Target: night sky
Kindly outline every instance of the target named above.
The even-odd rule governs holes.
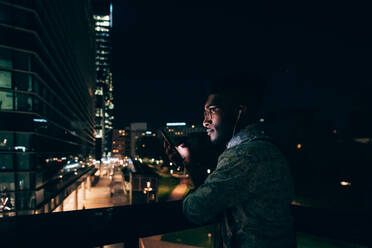
[[[324,116],[333,120],[335,126],[345,127],[348,112],[356,109],[369,110],[371,105],[369,97],[371,90],[372,44],[369,14],[360,12],[361,7],[355,11],[347,6],[307,6],[301,10],[293,11],[285,6],[273,6],[270,10],[267,6],[245,5],[198,4],[167,1],[118,1],[114,3],[113,44],[113,70],[115,93],[115,126],[120,129],[132,122],[148,122],[151,127],[156,128],[170,121],[184,121],[195,124],[202,121],[202,108],[205,96],[203,83],[219,72],[228,72],[243,71],[247,68],[259,71],[265,76],[268,86],[263,111],[283,111],[293,108],[305,108],[318,109]]]

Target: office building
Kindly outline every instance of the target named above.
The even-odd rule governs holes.
[[[1,194],[0,217],[16,215],[50,212],[62,206],[64,199],[80,186],[92,170],[95,143],[94,132],[94,116],[95,64],[94,26],[92,18],[90,1],[83,0],[75,1],[56,0],[52,1],[33,1],[29,0],[13,1],[0,1],[0,172],[0,188]]]
[[[104,157],[108,157],[111,155],[113,127],[113,120],[114,118],[113,113],[114,109],[113,96],[113,85],[111,68],[112,46],[111,38],[112,18],[112,4],[110,1],[102,0],[93,0],[93,14],[95,29],[96,53],[96,71],[97,75],[95,92],[96,98],[96,132],[95,136],[97,140],[96,155],[97,158]]]
[[[205,132],[206,129],[204,127],[195,125],[187,125],[187,123],[183,122],[175,122],[171,123],[166,123],[166,127],[165,129],[171,137],[188,136],[191,134],[196,133],[201,133]]]
[[[130,130],[126,129],[114,129],[113,132],[112,151],[112,157],[121,158],[125,157],[130,155]]]
[[[137,157],[136,145],[137,141],[142,135],[144,133],[147,131],[147,123],[140,122],[138,123],[131,123],[129,128],[130,130],[130,156],[133,158]]]

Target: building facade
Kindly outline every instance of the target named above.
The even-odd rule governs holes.
[[[187,123],[183,122],[176,122],[172,123],[167,123],[165,129],[170,136],[172,137],[189,136],[190,134],[197,133],[202,133],[206,131],[206,130],[204,127],[195,125],[187,125]]]
[[[97,140],[96,155],[97,158],[111,156],[111,149],[113,130],[113,120],[114,118],[113,113],[114,109],[113,96],[113,84],[111,67],[112,49],[111,35],[112,21],[112,4],[110,1],[102,0],[93,0],[93,14],[95,29],[96,53],[95,61],[96,59],[96,71],[97,75],[95,92],[96,98],[96,132],[95,136]]]
[[[78,186],[74,183],[91,169],[94,156],[95,139],[94,134],[95,118],[94,94],[96,79],[95,64],[94,25],[91,16],[91,8],[90,1],[55,0],[55,1],[12,0],[0,2],[0,189],[1,193],[0,216],[29,214],[50,212],[61,205],[66,196]]]
[[[112,151],[112,157],[123,158],[121,157],[129,156],[130,154],[130,130],[128,129],[114,129],[113,132]]]

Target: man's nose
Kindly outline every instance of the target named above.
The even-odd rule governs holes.
[[[209,116],[205,116],[203,122],[203,126],[207,128],[209,128],[209,126],[212,122],[210,117]]]

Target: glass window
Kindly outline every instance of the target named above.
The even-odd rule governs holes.
[[[0,170],[12,170],[13,168],[13,155],[11,154],[0,154]]]
[[[30,151],[31,149],[31,135],[29,134],[17,134],[16,137],[16,145],[19,149],[18,150],[26,151]]]
[[[14,177],[14,173],[10,173],[0,172],[0,191],[3,192],[10,191],[14,191],[15,189]]]
[[[20,153],[16,155],[17,159],[17,170],[30,170],[31,168],[31,156],[28,154],[26,154]]]
[[[30,68],[30,56],[27,54],[19,52],[15,52],[13,56],[14,68],[22,70],[24,70],[28,71]]]
[[[38,97],[34,97],[33,108],[33,112],[34,112],[38,113],[43,114],[43,105],[39,98]]]
[[[29,191],[24,191],[22,192],[16,192],[17,208],[17,210],[33,209],[36,205],[36,197],[35,192]]]
[[[13,92],[4,91],[0,91],[0,110],[13,110]]]
[[[16,97],[16,110],[23,111],[32,111],[32,97],[31,95],[23,94],[17,94]]]
[[[18,173],[17,174],[17,186],[18,190],[29,190],[30,188],[30,175],[32,175],[28,172],[20,172]]]
[[[0,48],[0,67],[6,67],[4,68],[12,69],[13,67],[12,58],[12,54],[11,50],[6,49],[4,48]]]
[[[28,91],[32,91],[32,76],[28,74],[24,73],[15,73],[14,75],[14,79],[15,89],[18,90]]]
[[[11,80],[12,74],[11,72],[5,71],[0,70],[0,87],[7,88],[12,88]]]
[[[13,192],[9,192],[5,191],[1,193],[0,198],[0,217],[4,217],[4,215],[8,215],[9,213],[7,212],[11,211],[14,211],[15,209],[15,195]]]
[[[39,82],[33,75],[31,81],[32,79],[32,82],[33,92],[38,93],[40,96],[39,87]]]
[[[11,133],[1,133],[0,131],[0,150],[12,150],[13,148],[13,134]]]

